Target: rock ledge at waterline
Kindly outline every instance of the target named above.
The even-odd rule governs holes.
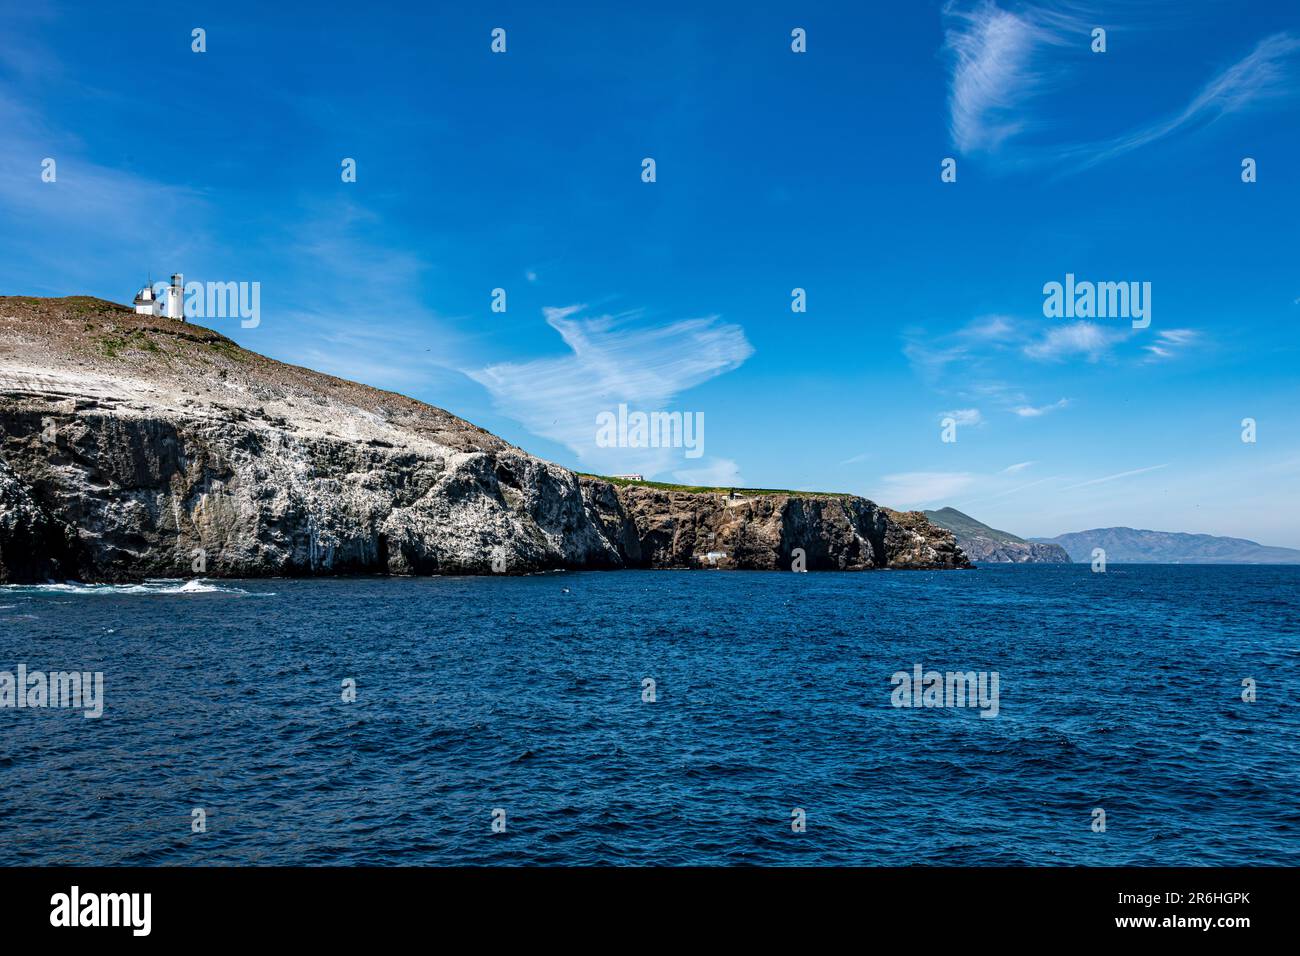
[[[399,395],[267,359],[201,326],[82,296],[54,299],[0,296],[0,582],[138,580],[148,577],[475,573],[522,573],[552,569],[682,568],[788,569],[802,547],[808,571],[968,567],[952,535],[916,512],[896,513],[860,497],[793,493],[742,494],[740,498],[583,476],[537,458],[441,409]]]

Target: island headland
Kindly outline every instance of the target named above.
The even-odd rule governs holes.
[[[367,574],[399,575],[521,573],[563,569],[647,568],[785,570],[957,569],[971,566],[952,534],[917,512],[897,512],[852,495],[686,488],[584,475],[538,458],[444,410],[397,394],[272,360],[202,326],[84,296],[60,298],[0,297],[0,583],[59,581],[123,582],[155,577],[246,577]]]

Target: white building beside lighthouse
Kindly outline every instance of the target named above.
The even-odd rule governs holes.
[[[137,314],[153,315],[158,314],[157,310],[158,304],[151,286],[145,285],[137,294],[134,300],[134,309]]]

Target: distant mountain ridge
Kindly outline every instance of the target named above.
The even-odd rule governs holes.
[[[1266,564],[1300,564],[1300,549],[1268,546],[1246,539],[1180,532],[1167,532],[1121,527],[1111,527],[1064,534],[1051,538],[1032,538],[1034,542],[1056,544],[1062,547],[1074,561],[1091,562],[1094,548],[1104,548],[1107,562],[1130,563]]]
[[[1071,555],[1059,545],[1026,540],[1010,533],[993,528],[951,507],[946,507],[940,510],[923,512],[927,519],[933,524],[953,532],[959,546],[971,561],[977,563],[1071,563]]]

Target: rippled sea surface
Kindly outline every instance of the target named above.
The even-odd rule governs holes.
[[[106,709],[98,721],[69,710],[0,709],[0,862],[50,864],[1300,864],[1300,567],[1113,566],[1103,575],[1082,566],[989,566],[973,572],[858,573],[626,572],[471,578],[163,582],[130,588],[0,588],[0,669],[103,671]],[[920,663],[927,669],[999,672],[1000,713],[992,720],[969,708],[894,709],[890,675]],[[205,808],[207,832],[192,833],[193,808]],[[793,809],[806,811],[807,832],[791,832]],[[1243,678],[1256,680],[1258,700],[1242,701]],[[1106,810],[1106,832],[1092,832],[1094,808]],[[505,810],[506,832],[492,832],[493,809]],[[342,701],[343,680],[356,680],[356,702]],[[656,681],[654,703],[642,702],[645,677]]]

